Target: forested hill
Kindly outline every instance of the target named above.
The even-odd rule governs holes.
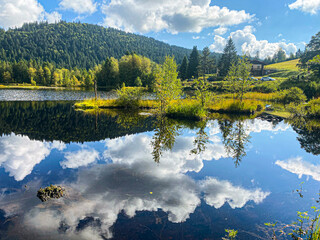
[[[76,67],[89,69],[102,62],[108,57],[120,58],[128,52],[135,52],[138,54],[146,56],[156,62],[162,62],[166,55],[174,55],[178,63],[181,63],[184,56],[190,54],[191,50],[184,48],[170,45],[154,39],[110,28],[106,28],[96,25],[81,23],[67,23],[63,21],[55,24],[41,23],[34,23],[26,24],[22,27],[5,31],[0,28],[0,60],[10,61],[31,60],[36,60],[42,62],[48,62],[55,63],[57,67],[73,68]]]

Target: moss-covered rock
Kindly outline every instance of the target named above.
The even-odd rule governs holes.
[[[37,197],[43,202],[45,202],[50,199],[54,199],[52,198],[58,199],[64,196],[65,189],[60,186],[58,186],[50,185],[50,186],[43,189],[44,188],[40,188],[37,193]]]

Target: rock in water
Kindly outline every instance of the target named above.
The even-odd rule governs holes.
[[[51,185],[50,186],[43,189],[44,188],[40,188],[37,193],[37,197],[43,202],[45,202],[50,199],[54,199],[52,198],[58,199],[62,197],[63,197],[65,190],[61,186],[57,186]]]

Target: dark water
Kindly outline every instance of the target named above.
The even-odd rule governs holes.
[[[81,100],[95,97],[94,91],[84,90],[83,91],[77,90],[35,90],[15,89],[17,90],[9,89],[0,89],[0,101],[56,101],[60,100],[71,101]],[[105,99],[112,98],[115,96],[111,92],[99,91],[99,97]]]
[[[0,110],[0,239],[207,239],[221,239],[225,234],[225,229],[238,229],[238,239],[267,239],[269,232],[263,223],[277,221],[281,224],[291,223],[296,217],[296,211],[310,210],[319,194],[320,169],[319,156],[320,136],[319,129],[314,127],[310,133],[305,125],[291,125],[279,119],[267,120],[263,118],[250,119],[226,117],[202,123],[174,121],[143,114],[116,111],[78,112],[72,108],[72,103],[60,102],[1,102]],[[42,203],[36,196],[37,190],[51,184],[63,186],[67,194],[62,198]],[[303,198],[293,191],[300,188],[301,181]]]

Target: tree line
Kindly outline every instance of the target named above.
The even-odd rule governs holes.
[[[152,38],[134,34],[111,28],[106,28],[97,25],[82,23],[69,23],[63,21],[53,24],[49,24],[45,22],[37,23],[25,23],[21,28],[17,28],[6,30],[0,29],[0,60],[11,62],[23,60],[29,61],[34,60],[41,62],[48,62],[53,64],[58,68],[62,68],[71,69],[75,67],[88,70],[103,62],[108,57],[112,57],[119,59],[128,52],[134,51],[138,54],[143,55],[158,63],[162,63],[167,55],[174,55],[178,63],[181,63],[184,56],[189,54],[191,50],[184,48],[170,45]]]
[[[33,60],[29,61],[23,60],[18,61],[20,62],[14,62],[0,61],[0,83],[4,83],[9,84],[11,83],[26,84],[46,86],[61,86],[70,87],[77,86],[88,87],[92,87],[94,82],[96,72],[98,71],[98,67],[89,70],[76,68],[72,69],[60,68],[56,68],[53,64],[46,62],[42,63],[42,64]]]

